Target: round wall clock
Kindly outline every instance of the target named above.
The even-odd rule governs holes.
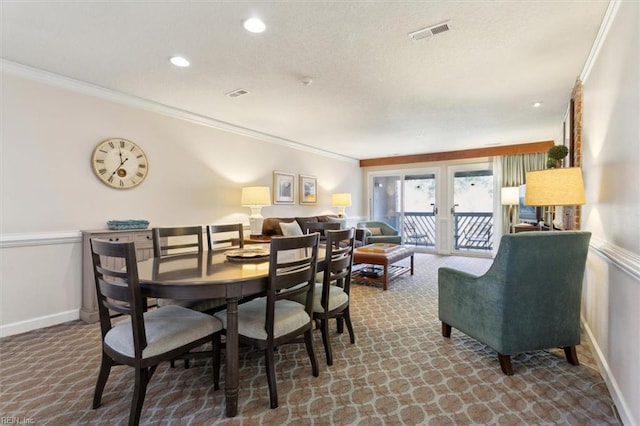
[[[140,184],[146,178],[148,171],[148,161],[142,149],[132,141],[120,138],[112,138],[104,141],[97,145],[93,152],[92,159],[92,166],[97,177],[106,184],[114,188],[122,189],[126,189],[134,187]]]

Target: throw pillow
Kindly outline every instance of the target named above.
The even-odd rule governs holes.
[[[299,224],[294,220],[293,222],[281,222],[280,225],[282,232],[283,236],[299,236],[304,235],[302,230]]]
[[[368,228],[371,233],[371,235],[375,236],[379,236],[382,235],[381,228],[379,227],[371,227],[369,228]]]

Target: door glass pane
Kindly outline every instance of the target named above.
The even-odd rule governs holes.
[[[373,179],[372,204],[372,210],[371,214],[372,220],[384,222],[399,230],[399,221],[401,193],[401,180],[399,176],[375,176]]]
[[[491,251],[493,242],[493,178],[491,170],[471,170],[467,171],[458,171],[454,173],[453,191],[454,197],[454,212],[453,216],[454,224],[454,250],[471,251]]]
[[[436,178],[435,174],[422,174],[418,175],[406,175],[404,179],[404,187],[403,224],[402,228],[403,242],[407,244],[413,244],[428,247],[435,247],[436,235],[435,207],[436,205]]]

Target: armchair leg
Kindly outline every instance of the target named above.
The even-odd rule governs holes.
[[[579,362],[576,351],[575,346],[567,346],[563,347],[566,359],[571,365],[575,365],[576,366],[580,365]]]
[[[451,336],[451,333],[452,327],[444,322],[442,322],[442,336],[448,338],[452,337]]]
[[[509,355],[498,354],[498,356],[500,364],[502,370],[505,375],[511,376],[514,374],[511,362],[510,357]]]

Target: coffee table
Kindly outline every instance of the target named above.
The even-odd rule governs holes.
[[[385,243],[377,243],[361,247],[354,250],[354,264],[373,265],[382,266],[382,275],[370,274],[371,270],[365,266],[361,267],[355,268],[352,274],[352,278],[357,281],[381,283],[383,287],[383,292],[387,290],[389,281],[407,272],[414,274],[414,247],[410,246]],[[410,266],[396,265],[397,261],[410,257]]]

